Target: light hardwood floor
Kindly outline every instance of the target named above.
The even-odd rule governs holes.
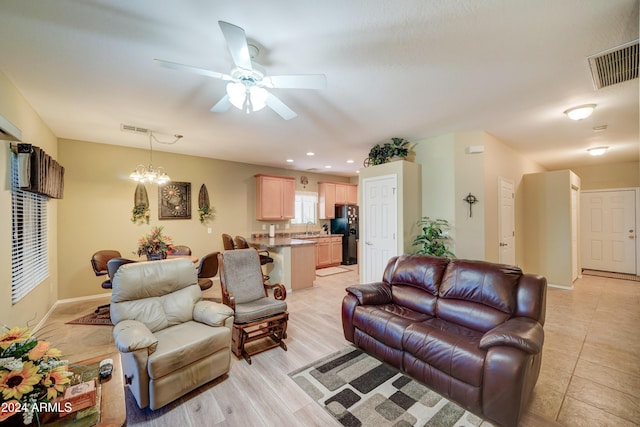
[[[640,283],[622,280],[583,276],[571,291],[549,288],[542,369],[529,409],[520,426],[634,426],[640,418]],[[286,353],[278,348],[253,356],[252,366],[232,355],[232,365],[229,374],[156,411],[140,410],[127,391],[127,426],[336,426],[340,425],[291,381],[287,374],[347,345],[342,333],[340,306],[345,287],[359,282],[355,265],[349,272],[317,278],[313,288],[290,293],[287,298],[290,315]],[[75,361],[115,351],[110,326],[65,325],[67,321],[89,312],[108,298],[91,300],[57,305],[37,335],[51,340],[69,360]],[[204,296],[220,296],[213,287]]]

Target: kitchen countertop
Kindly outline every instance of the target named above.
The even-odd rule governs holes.
[[[304,235],[299,234],[295,235],[288,235],[290,236],[277,235],[273,238],[265,237],[251,237],[248,241],[248,245],[264,248],[293,247],[292,246],[316,244],[316,242],[308,239],[328,237],[342,237],[342,234],[316,234]]]

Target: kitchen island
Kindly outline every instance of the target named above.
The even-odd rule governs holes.
[[[312,286],[315,279],[316,241],[298,239],[289,237],[278,236],[273,238],[265,237],[251,237],[248,241],[249,245],[259,250],[267,250],[275,262],[265,265],[266,270],[265,272],[270,278],[269,283],[280,283],[285,286],[288,292],[308,288]]]

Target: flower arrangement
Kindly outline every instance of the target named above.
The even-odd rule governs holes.
[[[204,224],[209,220],[213,218],[214,214],[214,208],[209,206],[210,205],[204,205],[198,209],[199,215],[199,219],[202,224]]]
[[[131,221],[135,224],[141,224],[144,222],[149,225],[150,211],[148,205],[144,204],[136,204],[132,210],[132,214]]]
[[[147,234],[139,239],[137,253],[139,256],[146,255],[149,259],[151,255],[161,255],[164,259],[168,252],[174,252],[174,247],[173,242],[171,237],[163,235],[163,226],[157,226],[152,228],[151,233]]]
[[[59,396],[70,382],[73,374],[68,371],[68,361],[60,360],[61,352],[51,346],[49,342],[43,340],[39,340],[32,336],[28,328],[2,326],[3,333],[0,337],[0,422],[17,413],[22,413],[24,424],[30,424],[33,420],[33,416]]]

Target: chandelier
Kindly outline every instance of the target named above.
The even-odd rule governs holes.
[[[154,168],[152,158],[153,154],[152,143],[154,139],[159,143],[169,144],[173,144],[183,137],[180,135],[175,134],[175,140],[171,142],[162,142],[156,138],[152,131],[148,131],[149,136],[150,158],[149,165],[146,167],[140,163],[129,176],[129,178],[137,182],[144,183],[164,184],[172,180],[163,167]]]

